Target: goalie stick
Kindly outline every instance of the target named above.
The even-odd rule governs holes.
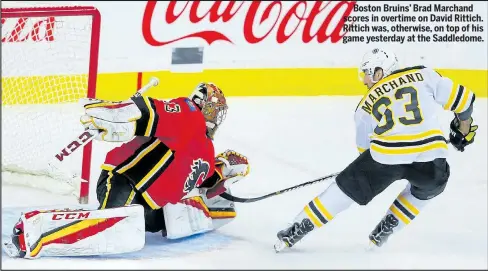
[[[88,131],[84,131],[83,133],[78,136],[79,137],[63,147],[52,159],[48,164],[52,172],[63,172],[60,169],[60,165],[64,160],[64,158],[69,156],[77,150],[91,142],[95,138],[97,134],[96,132],[94,133]],[[83,204],[88,203],[88,184],[87,186],[89,176],[85,176],[82,172],[81,181],[81,186],[79,202]],[[152,77],[149,83],[145,85],[135,93],[132,97],[139,97],[149,89],[159,84],[159,79],[155,77]],[[65,176],[72,175],[68,177],[74,180],[78,176],[66,173],[65,173],[63,175]],[[92,152],[90,150],[88,153]]]
[[[336,177],[340,172],[332,174],[310,181],[291,187],[274,192],[259,197],[251,198],[242,198],[231,195],[225,192],[219,195],[223,198],[230,201],[242,203],[249,203],[258,201],[271,197],[295,190],[310,185],[330,179]]]

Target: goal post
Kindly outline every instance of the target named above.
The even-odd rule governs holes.
[[[2,183],[25,185],[63,194],[67,193],[76,195],[81,203],[88,203],[90,171],[92,152],[92,143],[87,144],[78,154],[68,157],[61,172],[48,166],[50,160],[62,147],[83,131],[79,119],[83,111],[77,103],[80,98],[85,97],[94,98],[96,93],[101,17],[100,13],[95,7],[87,6],[37,6],[1,8],[2,41]],[[80,183],[80,178],[86,181]]]

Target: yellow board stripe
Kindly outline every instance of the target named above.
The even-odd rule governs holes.
[[[450,95],[448,100],[444,107],[445,110],[450,110],[451,107],[454,101],[458,91],[459,91],[459,84],[455,84],[453,81],[453,86],[452,86]]]
[[[105,197],[102,204],[101,209],[105,209],[109,196],[111,188],[111,178],[113,177],[113,173],[111,171],[107,174],[110,176],[108,176],[106,184],[107,190],[105,194]]]
[[[426,137],[429,137],[438,135],[443,136],[443,132],[438,129],[434,129],[436,130],[431,130],[417,134],[403,135],[399,135],[379,136],[374,136],[370,137],[381,141],[389,141],[410,140],[417,140],[422,139]]]
[[[128,164],[121,168],[117,170],[117,173],[123,173],[134,166],[136,164],[148,153],[154,149],[158,145],[162,142],[158,140],[156,140],[146,148],[139,153],[136,157],[135,159],[134,159]]]
[[[404,196],[400,195],[399,194],[398,199],[405,207],[407,207],[416,217],[419,213],[419,210],[408,201]]]
[[[363,153],[366,149],[359,147],[357,147],[358,151],[361,153]]]
[[[396,155],[409,154],[419,153],[433,150],[438,149],[446,149],[447,151],[448,147],[445,142],[433,142],[433,143],[426,145],[415,147],[390,148],[381,147],[373,143],[371,145],[371,150],[375,151],[376,152],[384,154],[392,154]]]
[[[157,204],[156,203],[147,192],[148,191],[146,191],[142,193],[142,195],[145,200],[148,204],[153,210],[158,210],[156,209],[162,208]]]
[[[220,88],[225,90],[226,97],[243,96],[261,97],[266,96],[307,96],[311,97],[319,95],[363,96],[366,88],[357,78],[358,72],[357,68],[336,68],[332,67],[310,68],[234,68],[225,69],[205,69],[201,72],[176,72],[168,70],[148,71],[142,71],[142,82],[147,82],[152,77],[164,78],[165,84],[160,84],[152,90],[151,97],[160,99],[186,96],[189,89],[193,89],[197,84],[206,78],[212,78]],[[77,75],[29,76],[2,77],[2,105],[21,104],[57,104],[67,102],[78,102],[79,98],[86,97],[87,81],[87,74]],[[96,98],[114,101],[124,101],[134,93],[138,79],[138,71],[132,72],[98,73],[97,80]],[[451,78],[455,82],[466,82],[468,88],[475,92],[477,97],[487,97],[488,91],[488,75],[486,68],[477,70],[469,69],[434,69],[444,76]],[[59,84],[59,82],[76,82],[73,88],[65,88],[66,84]],[[35,95],[31,95],[33,90],[45,90],[48,85],[51,91],[38,91]],[[242,77],[248,84],[240,84]],[[323,81],[327,82],[327,88],[323,88]],[[251,90],[247,85],[256,85]],[[9,94],[13,88],[15,95]],[[28,84],[19,84],[19,82],[28,82]],[[52,97],[52,93],[57,93],[56,97]]]
[[[154,167],[137,183],[136,187],[138,190],[147,183],[156,172],[162,167],[163,167],[168,160],[172,155],[173,154],[171,150],[168,150],[166,153]]]
[[[148,98],[147,97],[143,97],[143,99],[148,109],[149,113],[149,118],[145,133],[146,138],[147,137],[150,136],[152,131],[154,119],[155,112],[150,103]]]
[[[84,220],[58,231],[51,234],[42,238],[41,239],[36,246],[31,252],[31,256],[34,257],[39,253],[43,245],[43,244],[62,237],[73,233],[87,228],[91,226],[93,226],[106,220],[106,218],[101,218],[103,219],[94,219]]]
[[[390,210],[396,217],[400,219],[403,223],[408,224],[410,223],[410,220],[404,215],[394,206],[392,205],[390,208]]]
[[[323,205],[317,196],[313,201],[315,204],[319,209],[322,214],[326,216],[327,220],[329,221],[333,219],[333,217]]]
[[[307,215],[312,221],[316,226],[320,228],[322,225],[322,224],[314,215],[310,209],[310,208],[307,204],[304,209],[304,210]]]
[[[461,113],[463,110],[467,102],[468,98],[471,94],[471,91],[465,88],[465,90],[463,94],[463,97],[460,104],[458,106],[454,111],[456,113]]]

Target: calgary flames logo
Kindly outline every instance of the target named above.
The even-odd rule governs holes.
[[[191,167],[191,171],[192,170],[186,179],[184,186],[183,192],[185,193],[189,193],[196,185],[196,184],[200,184],[206,179],[210,169],[210,167],[209,163],[200,158],[198,159],[193,161],[193,163]]]

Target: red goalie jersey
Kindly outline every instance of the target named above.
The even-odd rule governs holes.
[[[170,101],[165,101],[144,97],[132,99],[140,107],[148,111],[142,115],[147,116],[147,127],[137,127],[137,135],[145,134],[142,136],[136,136],[133,140],[114,149],[108,153],[102,168],[109,171],[113,174],[122,174],[132,182],[136,190],[140,192],[148,204],[154,209],[162,207],[167,203],[176,203],[195,187],[199,186],[206,179],[214,174],[214,147],[212,141],[207,135],[207,130],[205,117],[193,101],[187,98],[177,98]]]

